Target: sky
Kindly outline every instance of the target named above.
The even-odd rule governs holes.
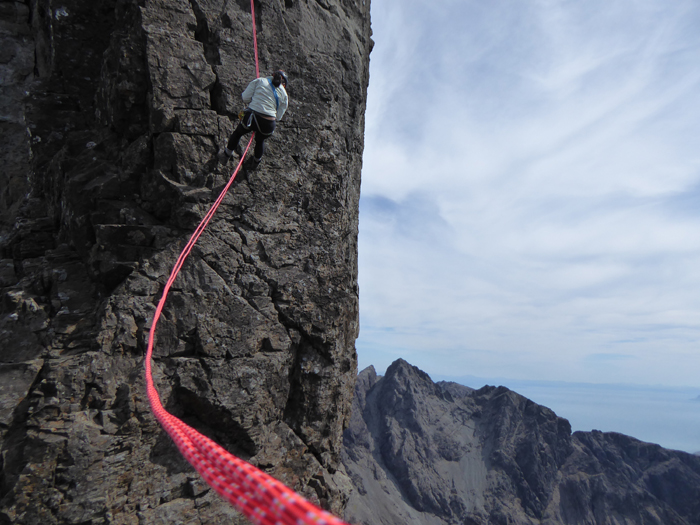
[[[356,345],[360,369],[373,364],[380,374],[398,357],[437,377],[497,377],[520,381],[551,381],[598,384],[660,385],[700,389],[700,4],[695,0],[573,0],[375,0],[372,4],[373,51],[371,55],[359,232],[360,335]]]

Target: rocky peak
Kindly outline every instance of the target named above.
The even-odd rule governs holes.
[[[537,524],[553,523],[692,524],[700,519],[700,461],[697,456],[669,450],[616,433],[572,432],[568,420],[504,387],[486,386],[478,390],[449,383],[433,383],[425,373],[399,359],[388,368],[385,377],[378,377],[374,369],[362,371],[359,375],[350,427],[345,432],[343,461],[354,487],[346,512],[346,520],[359,524]]]
[[[143,353],[155,305],[178,253],[227,180],[234,166],[217,164],[216,151],[232,131],[242,103],[239,95],[255,74],[249,3],[218,0],[70,0],[61,4],[47,0],[0,1],[0,69],[8,82],[2,88],[0,199],[0,442],[1,446],[0,523],[232,523],[240,518],[199,480],[150,415],[143,386]],[[271,139],[264,162],[256,172],[239,176],[175,283],[158,327],[154,377],[166,407],[191,425],[325,507],[340,513],[347,496],[340,458],[343,429],[347,426],[356,368],[354,342],[358,331],[357,222],[370,37],[369,2],[362,0],[255,2],[261,74],[283,66],[290,76],[288,112]]]

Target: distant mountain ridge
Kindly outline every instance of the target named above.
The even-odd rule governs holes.
[[[566,419],[504,387],[487,386],[477,390],[447,382],[434,383],[427,374],[399,359],[380,378],[372,367],[359,373],[350,424],[344,435],[343,462],[354,486],[344,517],[351,523],[371,525],[412,523],[430,525],[453,524],[475,525],[488,524],[641,524],[662,525],[700,524],[700,457],[642,442],[618,433],[574,432]]]

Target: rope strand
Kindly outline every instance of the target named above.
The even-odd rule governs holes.
[[[253,133],[248,144],[228,182],[194,231],[174,265],[157,306],[151,325],[145,361],[145,374],[147,395],[151,409],[159,423],[170,436],[181,453],[213,489],[256,525],[347,525],[341,520],[312,504],[277,480],[248,463],[233,455],[165,410],[155,387],[152,375],[152,358],[156,328],[169,291],[195,244],[213,217],[238,173],[255,137]],[[259,78],[257,38],[255,23],[254,0],[251,0],[251,8],[255,54],[256,74]]]

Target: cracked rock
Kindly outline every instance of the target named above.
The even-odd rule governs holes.
[[[72,0],[64,5],[40,0],[0,3],[0,70],[8,82],[2,86],[0,132],[0,365],[3,386],[0,413],[1,478],[0,523],[43,524],[245,523],[228,504],[204,486],[150,414],[143,381],[143,356],[157,302],[179,253],[230,177],[233,168],[218,165],[216,151],[233,130],[242,104],[240,94],[255,75],[249,5],[221,0]],[[358,333],[357,243],[358,208],[370,39],[369,2],[330,0],[323,2],[268,2],[256,7],[261,73],[282,67],[290,74],[290,108],[269,143],[264,161],[255,173],[238,177],[174,283],[157,329],[153,375],[165,407],[194,427],[328,509],[341,514],[349,489],[340,464],[343,431],[348,423],[356,366],[354,343]]]

